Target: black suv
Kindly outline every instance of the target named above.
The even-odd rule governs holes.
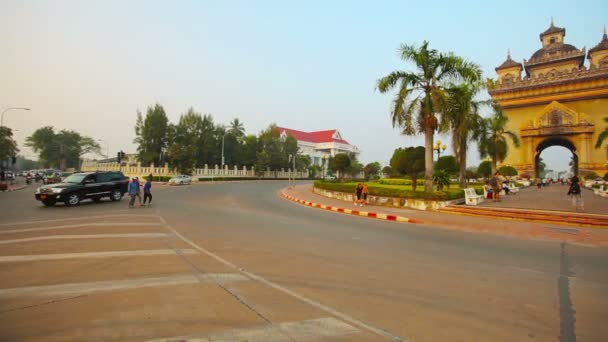
[[[72,206],[76,205],[85,199],[90,199],[96,202],[100,201],[104,197],[108,197],[113,201],[120,201],[127,191],[128,179],[122,172],[114,171],[97,171],[99,172],[76,173],[66,178],[60,183],[45,185],[38,188],[35,193],[36,200],[42,201],[45,206],[53,206],[56,202],[62,201],[68,206]]]

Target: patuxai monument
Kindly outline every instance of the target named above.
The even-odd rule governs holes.
[[[509,54],[505,62],[496,68],[497,80],[489,93],[502,107],[509,118],[508,129],[517,133],[521,139],[521,147],[509,146],[509,154],[503,164],[513,166],[521,173],[537,175],[539,158],[542,151],[550,146],[563,146],[572,152],[575,173],[583,174],[591,170],[602,175],[608,171],[608,151],[605,145],[598,149],[594,147],[599,134],[605,127],[604,117],[608,116],[608,39],[605,28],[602,38],[595,46],[587,51],[565,43],[566,29],[557,27],[552,21],[550,27],[539,35],[542,47],[521,63],[513,60]]]

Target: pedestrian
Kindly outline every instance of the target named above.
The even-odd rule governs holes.
[[[500,176],[499,172],[495,172],[494,176],[490,179],[489,183],[492,188],[493,194],[493,200],[494,202],[498,202],[500,201],[499,194],[501,189],[500,180]]]
[[[486,199],[493,199],[493,190],[491,186],[489,184],[489,180],[486,180],[484,187],[485,192],[486,196]]]
[[[537,189],[541,189],[542,185],[542,181],[538,178],[536,178],[536,181]]]
[[[139,186],[136,178],[134,176],[128,186],[128,194],[130,197],[129,204],[129,208],[131,208],[134,206],[135,200],[136,197],[139,189]]]
[[[139,206],[140,206],[144,205],[142,203],[141,189],[141,185],[138,177],[135,177],[135,180],[137,184],[137,191],[136,195],[138,199]]]
[[[577,176],[573,176],[571,180],[571,184],[568,191],[567,195],[571,196],[572,201],[572,205],[574,206],[576,211],[584,211],[584,206],[579,178]]]
[[[145,184],[143,189],[144,193],[143,204],[145,205],[148,199],[148,204],[151,204],[152,198],[151,190],[152,184],[152,174],[150,174],[147,178],[147,180]]]
[[[362,186],[362,206],[367,204],[368,190],[369,192],[367,184],[364,182]]]
[[[361,200],[362,192],[363,187],[361,183],[360,182],[357,186],[356,191],[356,199],[354,203],[355,206],[359,205]]]

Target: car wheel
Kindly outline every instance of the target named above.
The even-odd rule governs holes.
[[[65,205],[68,206],[74,206],[79,204],[80,200],[80,195],[77,193],[71,193],[69,194],[68,194],[66,199],[65,200]]]
[[[54,206],[56,202],[52,200],[45,200],[41,202],[45,205],[45,206],[50,207]]]
[[[121,200],[123,195],[122,195],[121,191],[117,190],[113,190],[110,197],[112,201],[119,201]]]

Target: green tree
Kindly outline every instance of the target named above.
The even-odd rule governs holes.
[[[381,171],[381,166],[379,162],[371,162],[373,163],[368,163],[363,169],[364,174],[366,180],[373,179],[375,179],[379,177],[380,169]]]
[[[518,172],[514,167],[505,165],[503,166],[501,166],[498,171],[501,175],[510,177],[517,176]]]
[[[515,147],[520,147],[520,140],[517,134],[512,131],[506,130],[506,126],[508,122],[508,118],[504,113],[498,104],[494,102],[492,106],[494,113],[491,117],[484,119],[480,130],[478,134],[479,148],[480,156],[483,158],[487,156],[491,157],[491,171],[493,175],[496,172],[498,163],[504,161],[508,153],[508,144],[507,139],[509,139]]]
[[[482,161],[479,165],[477,169],[477,173],[482,176],[486,178],[488,178],[493,174],[492,169],[492,164],[491,162],[486,160],[487,161]]]
[[[385,177],[391,177],[393,173],[393,168],[392,170],[391,166],[384,166],[386,167],[382,168],[382,172]]]
[[[447,100],[444,108],[444,112],[452,134],[452,146],[456,158],[455,162],[459,167],[458,174],[459,182],[461,187],[466,187],[466,162],[469,143],[475,139],[480,134],[479,129],[482,125],[483,119],[479,113],[479,108],[482,103],[474,100],[475,95],[477,94],[480,88],[479,83],[463,83],[459,85],[450,87],[447,91]],[[448,173],[453,174],[450,170]]]
[[[258,138],[254,135],[248,135],[243,138],[243,144],[242,146],[239,160],[240,160],[242,165],[249,167],[253,167],[256,163],[256,156],[257,152]]]
[[[137,151],[139,161],[146,166],[152,163],[156,165],[161,165],[163,161],[163,154],[166,152],[168,140],[168,133],[169,125],[167,116],[163,107],[158,103],[147,108],[146,117],[142,118],[141,112],[137,111],[137,118],[135,128],[136,137],[134,143],[138,145]]]
[[[332,171],[337,172],[338,177],[343,181],[346,173],[349,169],[351,165],[351,160],[349,155],[345,153],[338,153],[330,159],[329,167]]]
[[[243,123],[237,118],[236,118],[231,121],[230,126],[228,132],[238,139],[239,139],[245,136],[245,131]]]
[[[196,159],[199,146],[196,144],[200,139],[202,120],[201,114],[196,112],[191,107],[186,113],[181,115],[177,125],[171,125],[168,131],[168,146],[167,155],[171,166],[178,169],[180,173],[186,174],[190,174],[197,163]]]
[[[458,165],[455,157],[450,155],[446,155],[448,156],[443,156],[439,158],[437,162],[434,165],[434,171],[435,173],[440,170],[441,170],[445,171],[449,176],[454,175],[458,173],[459,171],[459,167]]]
[[[9,160],[15,157],[19,151],[17,146],[17,142],[13,138],[13,134],[12,130],[8,127],[0,127],[0,166],[4,165],[4,161]]]
[[[437,187],[437,191],[442,191],[445,185],[449,188],[450,182],[450,175],[444,170],[438,170],[434,172],[433,178],[433,182]]]
[[[310,167],[312,163],[312,158],[308,155],[297,154],[296,165],[296,170],[309,170]]]
[[[421,146],[415,147],[399,148],[395,150],[391,159],[390,164],[392,169],[402,175],[409,175],[412,180],[412,186],[413,190],[416,190],[418,177],[425,171],[425,148]]]
[[[409,45],[403,45],[400,49],[401,59],[407,62],[413,62],[417,70],[413,72],[403,71],[395,71],[377,81],[377,87],[381,93],[385,93],[397,87],[398,89],[391,115],[393,126],[401,128],[403,134],[408,135],[423,133],[425,137],[425,191],[429,192],[433,191],[432,177],[433,173],[433,139],[435,131],[440,126],[437,114],[442,112],[443,106],[446,101],[446,84],[461,80],[472,82],[481,79],[481,71],[480,66],[449,53],[441,53],[434,49],[429,49],[429,43],[425,40],[420,48]]]
[[[79,167],[80,159],[83,155],[90,153],[101,155],[100,146],[93,138],[83,136],[77,132],[70,130],[62,130],[56,134],[53,127],[49,126],[37,129],[31,136],[27,137],[25,145],[31,148],[34,152],[39,154],[39,160],[44,167],[58,167],[62,169]]]
[[[272,124],[265,130],[260,133],[257,146],[258,147],[256,168],[261,166],[265,170],[268,168],[275,172],[287,166],[288,162],[288,154],[293,147],[285,148],[283,141],[281,141],[280,133],[276,125]],[[296,149],[297,147],[297,140],[296,142]]]
[[[478,172],[477,171],[477,167],[468,167],[465,172],[465,177],[467,180],[471,179],[475,179],[479,178]]]
[[[608,139],[608,126],[606,127],[605,127],[603,131],[599,133],[595,146],[596,149],[599,149],[603,143],[604,141]],[[604,117],[603,120],[604,122],[608,123],[608,117]]]
[[[539,157],[538,166],[538,175],[540,178],[544,178],[546,169],[546,164],[541,157],[540,159]]]

